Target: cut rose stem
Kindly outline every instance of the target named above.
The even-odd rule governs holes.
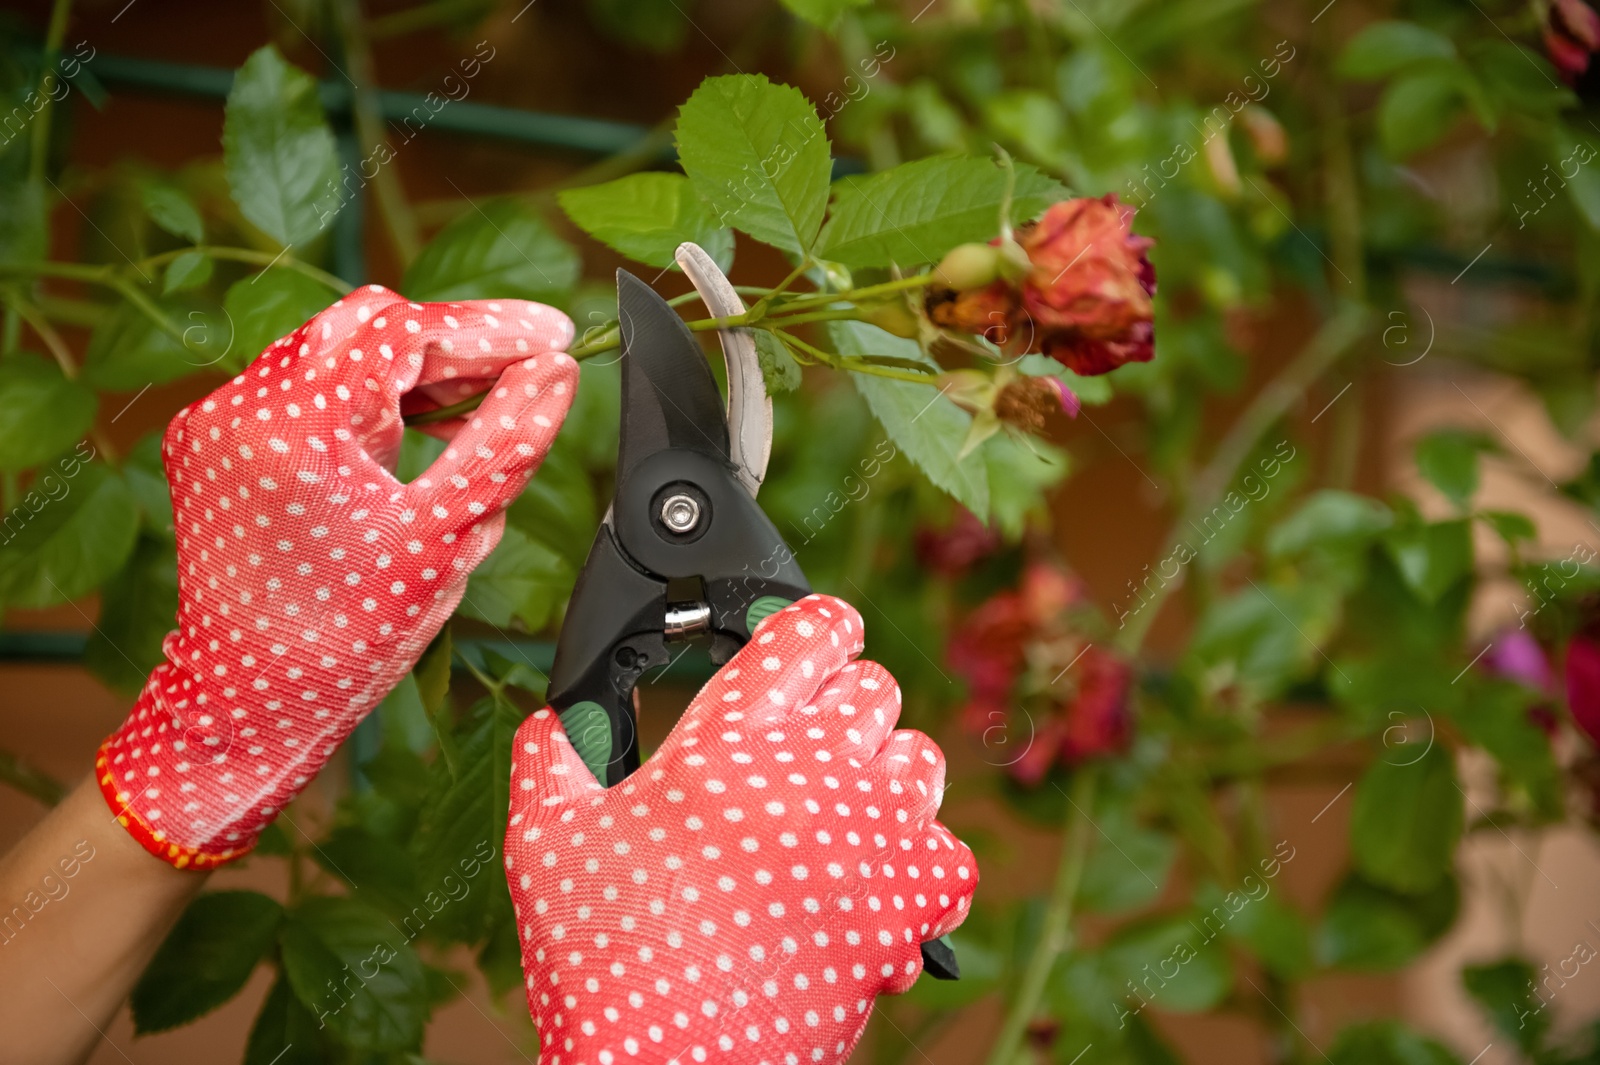
[[[830,304],[859,302],[924,286],[932,282],[931,274],[921,275],[835,293],[813,293],[787,300],[777,307],[770,307],[765,303],[777,292],[768,292],[748,311],[741,315],[696,320],[686,323],[691,331],[700,332],[754,325],[761,320],[784,325],[823,321],[860,319],[855,309],[826,309]],[[595,330],[568,350],[569,356],[579,361],[616,349],[621,343],[620,326],[613,322]],[[488,391],[433,410],[405,416],[404,421],[407,426],[425,425],[457,418],[477,408]],[[851,365],[851,371],[914,381],[917,376],[884,368]],[[693,292],[667,301],[673,306],[697,298]]]
[[[987,1060],[987,1065],[1012,1065],[1016,1062],[1029,1026],[1038,1010],[1051,973],[1057,961],[1072,943],[1071,922],[1076,896],[1086,862],[1092,825],[1091,814],[1097,783],[1097,769],[1091,764],[1076,769],[1067,802],[1063,845],[1056,876],[1033,953],[1024,972],[1015,997]]]

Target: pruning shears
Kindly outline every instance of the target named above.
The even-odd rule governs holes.
[[[574,747],[603,785],[614,786],[640,766],[633,691],[644,671],[668,665],[676,646],[695,641],[707,645],[713,665],[724,665],[749,639],[760,621],[812,591],[792,551],[756,501],[772,449],[772,411],[749,328],[726,328],[718,331],[729,381],[726,409],[699,343],[675,310],[646,283],[620,268],[617,273],[618,314],[622,341],[621,415],[615,492],[576,584],[556,646],[548,694]],[[674,257],[714,317],[731,318],[747,309],[728,279],[703,248],[684,242]],[[960,971],[949,945],[936,939],[922,945],[925,971],[939,979],[956,979]]]

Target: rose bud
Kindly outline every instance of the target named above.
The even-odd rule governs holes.
[[[1569,708],[1576,726],[1594,743],[1600,746],[1600,640],[1593,635],[1580,632],[1569,643],[1566,655],[1565,676]]]
[[[938,264],[933,273],[935,280],[945,287],[960,292],[984,287],[997,279],[1000,269],[1000,252],[995,246],[978,243],[966,243],[951,249]]]
[[[1275,166],[1287,159],[1288,149],[1287,134],[1283,126],[1269,110],[1258,105],[1253,104],[1244,108],[1240,115],[1245,131],[1258,160],[1265,166]]]
[[[919,338],[920,322],[917,316],[908,308],[903,300],[895,299],[873,308],[867,313],[864,320],[898,337],[909,339]]]

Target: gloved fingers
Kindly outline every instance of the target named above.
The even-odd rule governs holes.
[[[853,768],[867,764],[876,758],[898,719],[902,701],[901,689],[888,671],[878,663],[869,660],[849,663],[828,679],[817,694],[788,717],[789,742],[807,746],[820,771],[833,759],[841,759]]]
[[[511,364],[529,356],[565,351],[573,339],[574,327],[568,316],[550,307],[521,299],[464,301],[430,306],[439,308],[436,322],[444,329],[429,338],[421,372],[412,391],[402,398],[402,413],[410,415],[448,406],[489,390]],[[447,440],[469,423],[469,414],[421,426],[422,431]]]
[[[915,832],[937,815],[944,794],[946,765],[942,750],[929,736],[917,730],[896,730],[882,747],[876,765],[888,792],[888,800],[894,811],[894,818],[902,834]]]
[[[602,793],[602,789],[571,742],[556,712],[548,707],[531,714],[518,728],[512,750],[510,817],[507,832],[507,854],[532,849],[542,854],[538,846],[543,834],[542,826],[566,807]]]
[[[497,515],[517,497],[549,451],[575,394],[578,375],[576,362],[562,352],[547,352],[526,358],[506,368],[480,407],[468,416],[468,421],[437,460],[405,488],[409,507],[425,530],[445,529],[443,536],[456,535]]]
[[[897,994],[908,990],[922,972],[921,944],[948,934],[964,922],[978,878],[976,862],[966,845],[954,837],[942,823],[934,821],[899,859],[884,865],[876,890],[888,896],[886,906],[892,906],[904,924],[890,951],[891,958],[881,966],[885,992]]]
[[[379,286],[364,286],[334,304],[264,354],[256,364],[265,370],[292,357],[294,370],[311,388],[309,416],[330,410],[339,429],[348,428],[351,442],[385,469],[394,470],[403,429],[402,414],[435,408],[441,404],[425,392],[401,401],[418,386],[442,387],[445,382],[460,381],[473,393],[486,390],[510,364],[566,346],[572,335],[571,321],[554,309],[519,300],[423,304],[409,301]],[[451,436],[466,423],[458,418],[433,425],[434,435]],[[280,345],[293,348],[274,362]]]
[[[777,725],[781,732],[795,709],[808,703],[825,682],[863,650],[863,624],[855,608],[830,595],[812,594],[769,616],[758,625],[752,638],[699,692],[657,754],[672,756],[698,744],[702,728],[708,737],[748,731],[759,734]]]
[[[923,941],[945,935],[959,927],[966,918],[979,878],[977,862],[969,847],[952,833],[941,821],[933,820],[911,852],[920,856],[915,863],[928,883],[926,914],[931,915],[928,932],[920,937]]]

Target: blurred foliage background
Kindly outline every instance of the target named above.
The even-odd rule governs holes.
[[[932,265],[954,244],[997,236],[1003,209],[1024,223],[1053,198],[1117,196],[1153,243],[1155,359],[1084,378],[998,337],[958,337],[923,318],[921,299],[855,308],[895,331],[807,322],[765,355],[778,429],[763,501],[817,587],[855,602],[907,697],[905,723],[934,733],[952,755],[947,820],[978,851],[984,879],[971,919],[954,938],[965,976],[883,1002],[855,1061],[1108,1062],[1600,1062],[1589,970],[1600,930],[1551,959],[1522,940],[1549,835],[1589,837],[1600,809],[1600,570],[1593,565],[1600,473],[1594,424],[1600,193],[1591,53],[1600,48],[1600,19],[1585,4],[1214,0],[762,0],[275,1],[226,9],[59,0],[0,11],[0,592],[8,658],[68,658],[127,695],[157,660],[176,605],[173,535],[155,436],[168,417],[351,286],[377,280],[417,300],[519,296],[562,306],[597,347],[616,311],[610,271],[625,263],[674,295],[688,286],[664,268],[677,239],[699,239],[755,297],[784,282],[845,293]],[[193,1023],[266,971],[272,984],[241,1042],[247,1063],[457,1061],[428,1025],[466,998],[504,1037],[481,1060],[533,1059],[510,907],[498,870],[511,729],[542,695],[552,635],[609,493],[617,417],[617,368],[603,353],[585,361],[578,407],[447,633],[353,742],[337,779],[305,797],[242,872],[191,907],[133,998],[132,1025],[146,1033]],[[887,236],[790,241],[693,172],[730,131],[693,145],[677,109],[707,76],[734,77],[757,119],[825,126],[816,222],[834,177],[833,227],[869,173],[908,211],[948,194],[909,257]],[[1456,1027],[1405,1017],[1393,991],[1486,895],[1506,929],[1491,948],[1433,975],[1475,1011]],[[1559,462],[1501,432],[1474,398],[1485,379],[1516,387]],[[1403,403],[1454,391],[1478,412],[1387,446]],[[646,731],[661,736],[706,665],[690,656],[645,691]],[[331,988],[381,941],[399,958],[317,1026]],[[1465,875],[1461,852],[1477,838],[1510,843],[1514,873],[1487,884]],[[0,764],[9,784],[48,803],[61,784],[12,752]],[[991,203],[971,159],[1007,159],[1019,204]],[[1011,402],[1023,377],[1055,379],[1073,395],[1056,406]],[[400,476],[420,471],[438,445],[410,433]],[[1490,474],[1518,483],[1517,507],[1482,502]],[[1569,880],[1562,911],[1593,919],[1593,892]],[[1357,976],[1385,991],[1359,1009],[1340,1002]],[[938,373],[934,384],[875,375],[873,367]],[[1321,786],[1304,817],[1284,789]]]

